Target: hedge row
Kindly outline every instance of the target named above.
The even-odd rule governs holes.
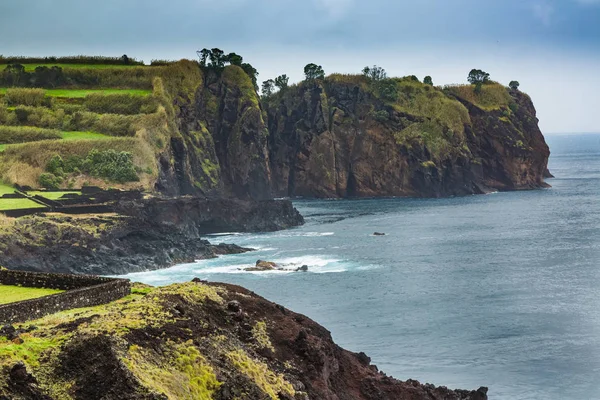
[[[60,131],[51,129],[45,129],[29,127],[0,126],[0,144],[8,144],[23,143],[43,140],[60,139],[61,137]]]

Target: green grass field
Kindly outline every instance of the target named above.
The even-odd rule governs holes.
[[[16,302],[26,300],[34,299],[51,295],[56,294],[64,292],[60,290],[32,288],[15,286],[1,285],[0,283],[0,304],[7,304]]]
[[[34,208],[44,208],[44,206],[37,203],[31,200],[27,199],[0,199],[0,210],[16,210]]]
[[[6,146],[7,145],[1,144],[0,145],[0,152],[3,152]]]
[[[152,90],[128,89],[60,89],[50,89],[45,91],[48,96],[60,98],[84,98],[90,94],[102,94],[106,95],[115,94],[128,94],[138,96],[146,96],[152,94]],[[6,94],[7,88],[0,88],[0,95]]]
[[[7,194],[14,193],[15,189],[11,186],[4,184],[1,181],[0,183],[0,196]]]
[[[61,132],[62,140],[72,140],[93,139],[109,139],[112,137],[110,136],[99,133],[91,132],[70,131]]]

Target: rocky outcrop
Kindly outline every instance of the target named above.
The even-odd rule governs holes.
[[[400,196],[434,197],[480,193],[496,190],[514,190],[544,187],[543,177],[546,170],[549,150],[538,127],[534,108],[529,97],[517,91],[511,91],[494,84],[493,89],[501,94],[497,104],[483,108],[462,98],[450,90],[445,91],[409,80],[400,81],[398,101],[384,101],[359,77],[345,80],[327,79],[324,84],[301,84],[275,96],[268,103],[270,139],[270,156],[274,195],[279,196],[333,197]]]
[[[549,150],[538,127],[535,108],[527,94],[495,84],[485,85],[480,94],[470,85],[436,88],[408,78],[388,80],[386,88],[361,76],[333,75],[322,81],[300,83],[261,101],[248,75],[238,66],[228,66],[221,72],[200,69],[190,62],[165,78],[165,102],[172,128],[171,143],[160,157],[160,175],[156,188],[163,193],[205,195],[239,198],[268,199],[274,197],[357,197],[390,196],[434,197],[483,193],[496,190],[517,190],[544,187]]]
[[[230,400],[237,399],[260,400],[266,399],[309,400],[487,400],[487,389],[469,390],[452,390],[410,380],[403,382],[388,376],[378,370],[364,353],[353,353],[336,346],[327,330],[310,319],[264,299],[245,289],[231,285],[198,282],[159,288],[134,286],[132,297],[94,309],[84,309],[75,314],[31,322],[37,328],[22,336],[23,346],[14,348],[7,357],[0,358],[0,399],[83,399],[87,400],[104,399],[207,399]],[[0,341],[0,354],[5,346],[11,346],[12,342]]]
[[[210,233],[229,232],[270,231],[288,228],[303,223],[303,219],[288,201],[255,202],[236,200],[211,200],[186,197],[175,199],[153,199],[123,202],[118,205],[119,215],[49,216],[35,216],[11,220],[11,224],[0,229],[0,264],[18,270],[108,275],[142,271],[168,267],[176,264],[228,254],[235,254],[251,250],[228,244],[213,245],[201,236]]]

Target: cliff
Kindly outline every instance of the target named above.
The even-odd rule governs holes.
[[[274,304],[238,286],[197,282],[158,288],[135,286],[132,295],[107,305],[62,312],[26,324],[15,329],[4,327],[0,333],[0,399],[22,400],[95,399],[113,400],[146,399],[206,399],[389,400],[404,399],[455,400],[487,400],[487,388],[481,388],[476,391],[452,390],[410,380],[404,383],[379,372],[366,355],[351,353],[334,344],[328,331],[306,317]]]
[[[527,95],[493,84],[484,86],[482,93],[476,94],[472,86],[451,87],[444,90],[423,84],[410,78],[392,80],[393,95],[379,94],[382,90],[361,76],[332,75],[321,83],[303,83],[276,95],[267,101],[270,136],[270,157],[274,195],[279,196],[333,197],[401,196],[434,197],[483,193],[495,190],[514,190],[544,187],[543,178],[550,151],[538,127],[533,104]]]
[[[518,190],[544,187],[549,150],[538,127],[535,108],[527,94],[493,83],[485,85],[479,93],[472,84],[439,88],[421,83],[411,78],[388,79],[383,82],[372,82],[362,76],[334,74],[321,81],[303,82],[261,100],[257,95],[248,76],[238,66],[227,66],[222,73],[195,71],[196,82],[188,88],[188,96],[181,96],[176,86],[170,86],[179,133],[171,141],[171,165],[162,162],[162,177],[157,189],[176,194],[217,193],[222,196],[262,199],[277,197],[356,197],[391,196],[434,197],[483,193],[498,190]]]

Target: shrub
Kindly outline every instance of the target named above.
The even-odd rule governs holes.
[[[84,68],[64,68],[63,72],[66,81],[69,86],[78,87],[105,87],[116,88],[139,89],[152,89],[152,82],[153,78],[161,73],[166,67],[155,67],[151,68],[145,67],[129,67],[127,68],[88,69]]]
[[[10,144],[30,142],[43,140],[60,139],[61,136],[59,131],[50,129],[44,129],[29,127],[0,126],[0,144]]]
[[[58,189],[64,180],[62,178],[51,173],[42,173],[39,178],[39,183],[41,187],[49,189]]]
[[[21,125],[33,126],[41,128],[62,129],[65,118],[65,112],[61,109],[55,111],[44,107],[17,106],[14,111],[16,119],[16,124]]]
[[[139,120],[139,116],[133,116],[114,114],[100,114],[82,111],[84,112],[75,112],[66,128],[73,131],[92,131],[112,136],[135,136],[135,129],[133,124]]]
[[[108,95],[98,94],[87,95],[84,101],[84,105],[87,110],[98,113],[107,114],[116,114],[133,115],[143,113],[151,113],[156,111],[157,103],[155,99],[151,96],[137,96],[129,94],[112,94]]]
[[[46,57],[34,57],[12,56],[4,57],[0,55],[0,64],[18,63],[23,64],[50,64],[54,63],[61,64],[80,64],[103,65],[144,65],[143,62],[139,61],[134,58],[127,57],[126,55],[119,57],[95,56],[87,56],[83,55],[59,57],[54,56]]]
[[[85,158],[74,156],[71,157],[65,162],[60,155],[55,155],[51,158],[46,167],[47,174],[42,174],[47,183],[54,183],[58,181],[51,177],[60,178],[65,174],[82,172],[98,178],[103,178],[116,183],[122,183],[139,181],[133,161],[133,154],[123,151],[116,151],[112,149],[106,150],[102,150],[92,149]],[[58,184],[62,183],[62,178]],[[42,178],[40,175],[40,184]]]
[[[41,106],[45,105],[47,106],[51,105],[51,100],[49,97],[47,100],[45,90],[41,89],[10,88],[6,90],[5,100],[8,106],[16,106],[20,105],[29,106]]]

